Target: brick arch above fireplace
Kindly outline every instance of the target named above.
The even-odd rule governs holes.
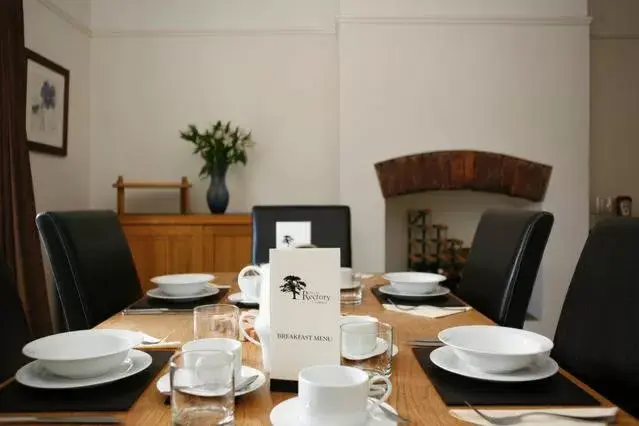
[[[435,190],[471,190],[503,194],[532,201],[541,201],[544,197],[552,170],[551,166],[511,156],[483,151],[458,150],[454,151],[437,151],[410,155],[390,159],[374,164],[384,199],[402,195]]]

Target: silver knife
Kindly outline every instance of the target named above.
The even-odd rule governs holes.
[[[179,309],[157,308],[150,308],[148,309],[126,309],[122,311],[122,315],[153,314],[167,313],[178,312],[192,312],[192,309]]]
[[[80,423],[105,424],[121,424],[122,420],[114,417],[104,416],[97,417],[0,417],[0,423],[10,423],[14,424],[29,423]]]

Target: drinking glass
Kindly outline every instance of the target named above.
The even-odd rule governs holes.
[[[366,371],[370,376],[377,375],[390,376],[392,369],[393,335],[393,327],[387,323],[377,322],[364,324],[361,322],[349,322],[341,325],[341,365],[352,366]]]
[[[234,357],[231,352],[211,350],[180,352],[173,356],[170,361],[171,402],[172,426],[192,426],[231,425],[234,421],[235,396],[234,391]]]
[[[221,304],[205,305],[194,308],[194,338],[199,339],[219,337],[234,339],[239,341],[239,308],[233,305]]]
[[[340,291],[340,300],[342,305],[358,305],[362,303],[363,291],[362,283],[360,274],[352,274],[352,280],[353,287],[347,288],[342,288]]]

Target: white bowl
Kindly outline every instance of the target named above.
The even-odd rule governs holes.
[[[52,335],[32,341],[23,347],[23,354],[31,358],[39,360],[43,368],[56,375],[71,378],[86,378],[95,377],[105,374],[122,363],[128,355],[129,351],[135,345],[130,339],[103,332],[99,330],[82,330]]]
[[[386,280],[390,281],[391,286],[401,293],[412,294],[425,294],[430,293],[436,290],[440,282],[446,280],[446,277],[442,275],[432,273],[420,272],[395,272],[382,275]]]
[[[187,296],[194,295],[202,291],[207,284],[215,278],[215,276],[208,274],[174,274],[155,277],[151,279],[151,282],[157,285],[162,292],[171,296]]]
[[[490,373],[506,373],[522,369],[548,356],[553,346],[553,342],[546,337],[529,331],[507,327],[474,325],[454,327],[441,331],[438,336],[443,343],[453,348],[457,357],[471,367]]]

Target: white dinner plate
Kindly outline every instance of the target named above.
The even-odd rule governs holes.
[[[241,303],[245,305],[251,305],[256,306],[260,305],[258,300],[245,299],[243,298],[243,294],[241,292],[237,292],[228,296],[228,300],[231,302],[236,303]]]
[[[152,362],[152,357],[147,353],[134,349],[129,352],[127,360],[114,369],[101,376],[88,378],[74,379],[54,375],[46,370],[40,365],[40,361],[34,361],[20,368],[15,375],[16,381],[26,386],[43,389],[68,389],[92,387],[117,381],[134,375],[144,370],[150,366]]]
[[[489,373],[470,367],[464,363],[456,356],[453,348],[447,346],[443,346],[432,351],[430,355],[430,360],[438,367],[455,374],[475,379],[498,382],[523,382],[541,380],[552,376],[559,371],[558,365],[552,358],[546,358],[539,363],[531,365],[523,369],[507,373]]]
[[[296,396],[280,403],[271,410],[270,417],[271,423],[275,426],[300,426],[300,402],[299,397]],[[385,417],[381,409],[377,407],[371,414],[363,426],[395,426],[397,423]],[[389,405],[383,402],[382,406],[396,414],[396,411]],[[316,425],[307,425],[310,426],[326,426],[318,424]],[[372,404],[370,400],[368,404]]]
[[[185,302],[194,301],[203,298],[215,295],[220,291],[217,287],[205,286],[201,291],[197,293],[192,295],[176,296],[172,296],[162,292],[159,288],[155,288],[150,290],[146,293],[149,297],[157,299],[172,301],[177,302]]]
[[[254,391],[260,388],[266,381],[266,377],[263,372],[254,368],[246,366],[242,366],[241,373],[243,377],[249,377],[254,375],[258,375],[258,377],[253,383],[243,390],[235,393],[235,397],[244,395]],[[167,373],[157,380],[156,386],[157,390],[162,394],[167,396],[170,395],[171,390],[169,373]]]
[[[446,295],[450,293],[450,289],[446,287],[440,286],[434,291],[430,293],[421,294],[417,294],[400,292],[396,289],[389,285],[385,285],[380,287],[379,286],[379,291],[384,294],[400,299],[411,300],[422,300],[430,298],[438,297]]]
[[[367,354],[359,355],[350,354],[344,351],[340,354],[346,359],[354,361],[364,360],[383,354],[388,348],[388,343],[383,338],[377,337],[377,343],[375,349],[371,352]],[[397,346],[394,343],[392,346],[392,357],[396,356],[399,350]]]

